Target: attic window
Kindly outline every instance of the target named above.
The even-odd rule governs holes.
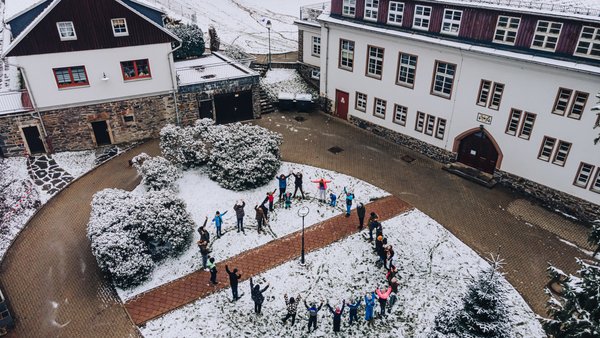
[[[74,26],[72,21],[68,21],[64,22],[57,22],[57,27],[61,41],[76,40],[77,40],[77,37],[75,31]]]
[[[117,37],[124,36],[128,36],[128,30],[126,20],[125,18],[119,18],[115,19],[111,19],[112,28],[114,36]]]

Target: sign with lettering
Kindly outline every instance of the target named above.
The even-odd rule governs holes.
[[[492,116],[480,113],[478,113],[477,118],[477,120],[478,122],[488,124],[488,125],[492,123]]]

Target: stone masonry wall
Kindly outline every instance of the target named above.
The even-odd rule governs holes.
[[[43,137],[43,129],[38,119],[33,117],[31,113],[27,113],[23,114],[19,114],[3,115],[0,119],[0,152],[5,156],[23,156],[26,152],[24,142],[22,138],[19,126],[37,126],[41,136]],[[47,150],[48,146],[46,140],[42,140]]]
[[[308,83],[318,90],[320,86],[320,81],[312,78],[311,74],[313,70],[319,70],[319,67],[317,67],[310,65],[304,63],[298,62],[298,71],[301,77]]]
[[[300,29],[298,29],[298,60],[299,62],[303,62],[303,35],[304,31]]]

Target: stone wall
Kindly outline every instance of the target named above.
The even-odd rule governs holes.
[[[318,90],[319,90],[320,85],[320,81],[317,79],[313,79],[311,75],[312,71],[314,70],[318,70],[321,68],[300,62],[298,62],[298,71],[301,77],[308,83]]]
[[[441,148],[432,145],[409,136],[397,132],[372,123],[349,115],[349,121],[353,124],[363,129],[370,131],[379,136],[381,136],[395,143],[399,144],[416,151],[432,159],[442,163],[449,163],[455,160],[456,154]]]
[[[23,114],[16,114],[4,115],[0,117],[0,152],[4,156],[23,156],[26,152],[24,142],[23,142],[19,126],[37,126],[42,137],[43,135],[43,129],[38,119],[34,118],[31,113],[25,113]],[[47,150],[48,146],[46,140],[42,140]]]
[[[298,29],[298,60],[299,62],[303,62],[303,36],[304,30]]]
[[[499,183],[515,191],[523,194],[533,199],[542,204],[552,211],[557,210],[576,217],[580,220],[591,224],[595,220],[600,219],[600,206],[576,197],[548,187],[518,176],[500,170],[496,170],[493,175]]]

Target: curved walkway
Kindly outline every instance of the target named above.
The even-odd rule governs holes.
[[[127,164],[133,153],[145,152],[157,155],[158,148],[155,140],[143,145],[102,165],[73,183],[50,200],[31,220],[9,249],[0,266],[0,281],[4,292],[10,303],[12,313],[16,320],[16,328],[10,335],[17,337],[139,337],[138,329],[132,323],[112,286],[102,276],[92,255],[86,232],[91,200],[94,193],[105,188],[133,189],[139,182],[136,171]]]

